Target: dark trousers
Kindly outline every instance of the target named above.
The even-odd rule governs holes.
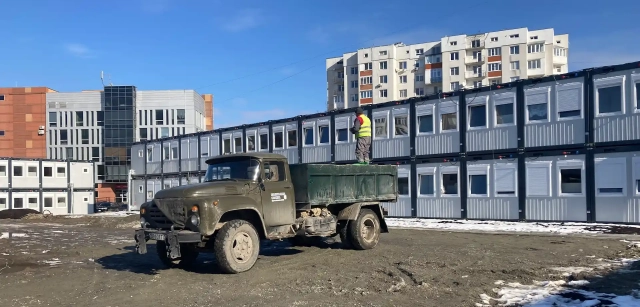
[[[357,138],[357,142],[355,152],[356,157],[359,163],[360,162],[369,162],[369,158],[371,143],[371,137],[369,136],[367,137],[361,137]]]

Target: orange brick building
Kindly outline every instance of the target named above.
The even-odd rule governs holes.
[[[204,100],[205,104],[205,129],[209,131],[214,129],[213,126],[214,126],[213,119],[213,95],[211,94],[203,94],[202,96]]]
[[[46,94],[50,92],[57,92],[47,87],[20,87],[18,88],[0,88],[0,157],[35,158],[47,158],[46,145],[46,137],[43,129],[42,134],[38,134],[41,126],[46,127]]]

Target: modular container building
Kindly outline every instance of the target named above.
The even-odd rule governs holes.
[[[47,211],[55,215],[76,214],[84,214],[93,213],[93,206],[95,197],[94,188],[95,184],[94,161],[73,161],[38,159],[0,158],[0,210],[28,208],[43,212]]]
[[[640,175],[640,165],[636,171],[635,158],[640,146],[640,62],[593,68],[564,74],[418,97],[381,104],[361,106],[372,121],[372,163],[397,165],[398,169],[398,201],[384,204],[391,216],[404,217],[511,220],[613,222],[640,223],[640,189],[635,178]],[[153,194],[166,186],[201,181],[204,174],[205,159],[221,154],[240,152],[269,152],[281,154],[292,164],[347,164],[355,162],[356,137],[348,131],[356,117],[354,108],[238,126],[134,144],[135,151],[139,153],[132,161],[135,183],[143,187],[141,199],[150,200]],[[622,174],[621,167],[625,169],[624,176],[608,179],[613,173]]]

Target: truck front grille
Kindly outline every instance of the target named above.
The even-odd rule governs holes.
[[[158,209],[174,226],[174,228],[178,229],[183,228],[186,222],[186,216],[187,218],[186,210],[183,204],[183,201],[179,199],[160,199],[154,201]]]
[[[150,208],[148,210],[148,215],[150,219],[151,228],[169,229],[171,229],[170,228],[172,224],[171,220],[169,220],[155,204],[152,204]]]

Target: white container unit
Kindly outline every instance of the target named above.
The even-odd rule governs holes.
[[[457,96],[416,103],[416,121],[417,125],[416,142],[416,155],[420,156],[441,154],[456,153],[460,152],[460,135],[458,125],[459,120],[458,109],[459,98]]]
[[[92,163],[80,162],[70,162],[70,178],[73,189],[92,189],[95,187],[94,172],[94,166]]]
[[[39,173],[40,163],[39,161],[21,160],[13,159],[11,168],[12,187],[13,189],[28,188],[38,188],[40,183]],[[65,173],[66,177],[66,163],[64,163]],[[64,179],[64,187],[66,187],[66,179]]]
[[[65,215],[69,213],[69,194],[65,191],[58,192],[42,192],[43,202],[43,210],[47,210],[54,215]]]
[[[247,147],[247,152],[269,152],[269,127],[253,127],[251,128],[245,128],[245,135]]]
[[[67,188],[68,186],[67,176],[68,176],[67,162],[47,161],[42,161],[42,188],[46,189],[49,188]],[[96,180],[92,177],[89,181],[93,183]],[[29,188],[36,188],[39,186],[37,184]],[[11,162],[15,164],[15,160]]]
[[[596,215],[596,222],[640,223],[640,152],[617,152],[613,153],[595,154],[595,161]]]
[[[459,182],[460,178],[460,170],[459,163],[454,162],[448,163],[421,163],[416,166],[416,173],[414,177],[417,182],[418,191],[416,191],[417,205],[417,216],[428,218],[461,218],[461,202]]]
[[[189,172],[198,171],[198,160],[200,157],[198,150],[198,143],[199,141],[198,136],[191,136],[183,138],[180,142],[181,150],[181,172]],[[208,153],[207,148],[204,149]]]
[[[215,157],[221,154],[220,149],[220,136],[216,133],[209,134],[204,134],[200,136],[200,157],[201,161],[200,170],[206,170],[206,161],[210,158]],[[197,147],[196,150],[197,153]]]
[[[356,140],[355,135],[351,133],[350,129],[353,125],[355,119],[355,115],[351,114],[342,114],[340,115],[336,115],[334,120],[335,124],[335,161],[351,161],[356,160],[355,152],[356,146]]]
[[[562,221],[586,221],[587,217],[585,173],[585,155],[526,158],[526,219],[531,220]]]
[[[89,191],[74,191],[72,194],[72,199],[70,203],[72,204],[71,210],[70,214],[87,214],[94,213],[93,196],[94,198],[93,192]]]
[[[0,159],[0,187],[8,188],[9,176],[10,172],[9,165],[9,160],[5,159]],[[0,208],[1,210],[2,206],[0,203]]]
[[[133,199],[130,203],[131,208],[138,208],[135,210],[139,210],[140,206],[141,205],[148,200],[146,200],[145,191],[145,187],[146,183],[144,179],[134,179],[133,181],[132,179],[133,191]]]
[[[392,217],[412,217],[411,202],[411,171],[409,165],[399,165],[398,168],[398,183],[397,181],[398,197],[397,202],[381,203],[382,206],[388,210],[388,215]]]
[[[161,172],[162,154],[163,156],[162,147],[162,143],[159,141],[152,143],[148,143],[146,148],[147,174],[160,174]]]
[[[168,140],[163,141],[163,174],[171,173],[175,173],[179,172],[179,148],[180,144],[178,139],[174,139]]]
[[[222,154],[243,153],[243,134],[242,130],[235,130],[233,131],[221,132],[222,138]]]
[[[274,124],[272,127],[273,153],[280,154],[287,157],[289,164],[298,164],[298,133],[297,122],[293,121],[293,122]]]
[[[134,174],[139,175],[144,175],[145,173],[145,144],[140,143],[132,145],[131,150],[131,168],[134,172]]]
[[[9,194],[8,192],[0,191],[0,210],[10,209],[9,208]]]
[[[516,120],[516,88],[480,93],[470,93],[466,98],[467,127],[466,140],[467,151],[471,152],[478,151],[485,151],[511,149],[517,148],[518,144]]]
[[[373,159],[390,158],[398,158],[410,156],[410,146],[409,129],[411,129],[409,121],[409,105],[398,106],[374,109],[372,113],[372,149]]]
[[[302,163],[310,163],[331,162],[331,151],[330,136],[332,128],[330,124],[330,119],[326,117],[321,117],[323,118],[305,119],[302,123]]]
[[[517,188],[517,180],[518,176],[517,169],[517,159],[512,160],[480,160],[467,162],[467,218],[472,219],[513,220],[519,219],[519,206]]]
[[[159,179],[153,178],[155,179],[148,179],[146,183],[147,187],[146,198],[147,201],[151,201],[154,197],[157,192],[161,190],[162,190],[162,184],[160,179]]]
[[[640,140],[640,106],[637,104],[640,85],[640,69],[614,72],[593,76],[593,93],[595,107],[593,128],[594,126],[594,141],[598,143]]]

